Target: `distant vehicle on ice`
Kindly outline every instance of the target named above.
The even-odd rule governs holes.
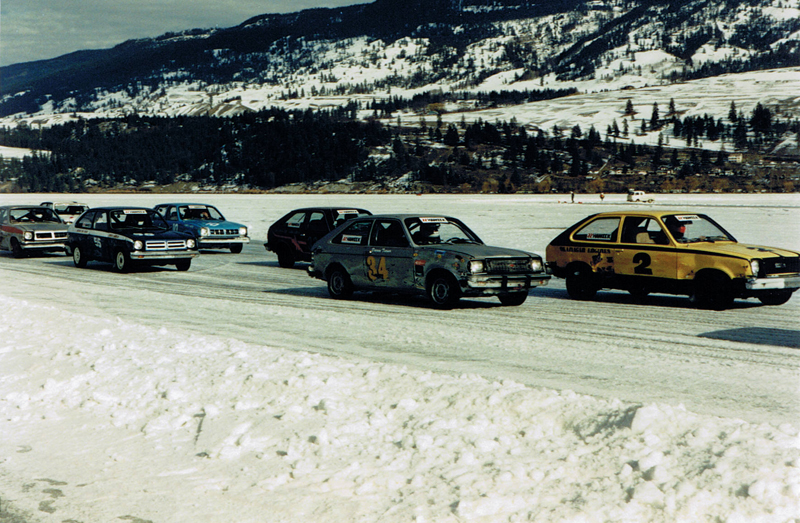
[[[629,190],[627,197],[627,202],[634,202],[653,203],[654,199],[646,194],[644,191],[636,190]]]
[[[64,222],[69,225],[77,219],[84,212],[90,208],[86,203],[80,203],[73,201],[71,202],[43,202],[39,205],[54,210]]]

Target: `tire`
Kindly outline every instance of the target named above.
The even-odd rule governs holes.
[[[287,246],[283,245],[277,251],[278,262],[280,267],[285,268],[293,268],[295,263],[294,256],[292,252]]]
[[[340,267],[336,267],[330,271],[327,280],[328,291],[331,297],[337,299],[342,299],[349,298],[353,293],[353,286],[350,277],[344,269]]]
[[[757,297],[762,304],[774,306],[775,305],[781,305],[787,302],[791,297],[793,293],[791,290],[776,290],[772,291],[769,291],[759,295]]]
[[[461,292],[458,283],[452,275],[443,272],[434,275],[429,278],[427,286],[427,294],[434,307],[440,309],[451,309],[456,306],[461,296]]]
[[[230,246],[230,250],[232,254],[237,254],[241,253],[243,249],[243,245],[241,244],[234,244]]]
[[[117,272],[124,273],[128,272],[130,268],[130,259],[128,255],[125,251],[121,250],[117,250],[114,255],[114,268]]]
[[[12,253],[15,258],[21,258],[25,257],[25,252],[17,239],[12,237],[10,243]]]
[[[512,293],[497,295],[502,305],[509,306],[518,306],[523,304],[526,300],[528,296],[528,292],[516,292]]]
[[[82,268],[86,267],[88,260],[88,258],[84,256],[79,246],[75,246],[72,250],[72,254],[73,260],[75,267]]]
[[[188,271],[191,265],[192,260],[191,259],[187,259],[185,260],[181,260],[177,261],[175,265],[178,271]]]
[[[568,273],[566,277],[566,285],[567,291],[570,297],[577,300],[590,300],[595,297],[597,290],[597,286],[593,280],[593,274],[589,268],[585,266],[575,266],[568,269]]]
[[[731,281],[729,277],[723,273],[714,271],[714,272],[700,274],[695,280],[694,289],[692,300],[698,308],[713,310],[723,310],[730,307],[733,303],[734,297]]]

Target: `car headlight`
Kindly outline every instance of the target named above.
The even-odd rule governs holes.
[[[471,260],[469,264],[469,269],[471,273],[477,273],[484,272],[485,268],[484,262],[481,260]]]
[[[756,259],[750,261],[750,267],[752,272],[754,276],[758,276],[760,271],[760,260]]]
[[[209,228],[205,227],[201,227],[199,232],[201,237],[204,237],[209,235]]]
[[[133,246],[135,251],[140,251],[144,249],[144,243],[140,240],[136,240],[135,242],[134,240]]]
[[[28,231],[23,233],[23,238],[25,241],[29,241],[33,240],[34,236],[34,235],[32,232]]]
[[[196,248],[196,244],[195,240],[190,238],[186,242],[187,248],[192,249]]]
[[[247,227],[240,227],[239,230],[239,235],[242,236],[247,236]]]
[[[531,267],[532,271],[537,272],[541,272],[545,269],[544,268],[542,260],[538,258],[534,258],[531,262]]]

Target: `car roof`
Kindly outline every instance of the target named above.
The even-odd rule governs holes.
[[[149,207],[141,206],[105,206],[103,207],[95,207],[91,208],[86,212],[90,211],[109,210],[107,211],[116,210],[155,210]]]
[[[454,217],[438,213],[417,213],[413,214],[409,213],[403,213],[401,214],[380,214],[362,217],[358,219],[372,218],[391,219],[395,219],[404,220],[409,218],[436,217],[434,218],[456,219]]]
[[[6,209],[35,208],[39,208],[46,209],[50,209],[37,204],[16,204],[14,205],[8,205],[0,206],[0,209]]]
[[[294,209],[288,212],[290,213],[303,212],[322,210],[334,211],[345,210],[355,210],[361,212],[367,212],[367,213],[371,212],[363,208],[351,206],[314,206],[310,207],[306,207]]]
[[[159,203],[153,207],[170,205],[177,206],[183,206],[198,205],[216,207],[215,205],[209,203],[193,202],[169,202],[165,203]]]
[[[649,210],[646,209],[642,210],[629,210],[609,211],[598,213],[586,218],[595,217],[618,216],[648,216],[660,218],[664,216],[680,214],[683,215],[700,215],[705,213],[699,213],[695,211],[679,210]]]

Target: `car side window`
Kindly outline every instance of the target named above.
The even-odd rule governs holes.
[[[370,244],[374,246],[397,247],[408,247],[409,243],[402,226],[400,222],[395,220],[382,220],[376,222],[373,228],[371,237]]]
[[[307,228],[309,234],[323,235],[328,232],[328,228],[325,216],[322,212],[312,212],[309,217]]]
[[[104,231],[108,230],[108,226],[107,215],[105,212],[99,212],[96,216],[93,227],[96,230],[100,230]]]
[[[624,219],[621,239],[621,243],[643,244],[664,244],[668,243],[666,236],[657,221],[649,217],[643,217],[631,216]]]
[[[94,212],[87,212],[76,222],[75,227],[82,229],[91,229],[93,221],[95,214]]]
[[[358,221],[351,224],[333,238],[332,243],[346,245],[366,245],[369,235],[371,221]]]
[[[167,209],[166,217],[169,220],[175,221],[178,220],[178,215],[176,207],[172,206]]]
[[[289,228],[293,228],[295,229],[300,228],[305,220],[306,212],[299,212],[295,213],[287,219],[285,223]]]
[[[620,222],[620,217],[609,217],[595,220],[584,226],[573,234],[573,239],[577,241],[610,242],[616,241],[617,233]]]

